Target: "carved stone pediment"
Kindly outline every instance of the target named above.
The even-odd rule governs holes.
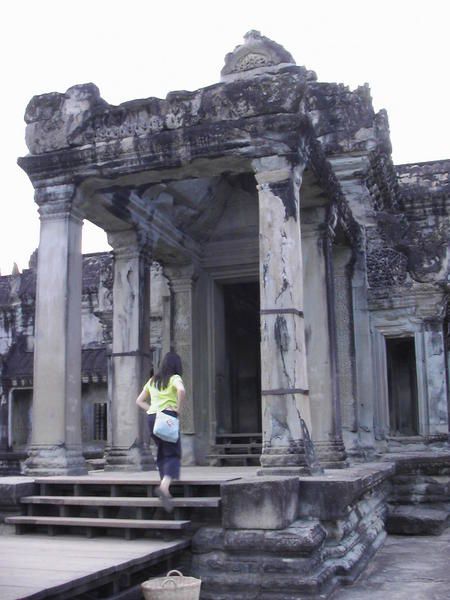
[[[277,67],[297,64],[292,55],[279,44],[262,35],[259,31],[252,30],[244,36],[244,44],[237,46],[232,52],[227,54],[225,58],[225,64],[221,72],[221,80],[226,81],[232,79],[242,78],[255,75],[255,73],[271,70]]]

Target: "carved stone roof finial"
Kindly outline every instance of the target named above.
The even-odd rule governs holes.
[[[279,44],[262,35],[259,31],[252,30],[244,35],[244,44],[238,46],[230,53],[225,56],[225,64],[221,72],[221,80],[226,81],[253,76],[261,72],[277,70],[280,66],[295,65],[295,61],[290,53],[288,52]]]

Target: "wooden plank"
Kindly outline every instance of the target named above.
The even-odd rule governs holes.
[[[57,476],[58,477],[36,478],[35,482],[39,484],[52,485],[78,485],[109,486],[113,485],[122,486],[159,486],[160,480],[132,479],[123,479],[103,478],[92,476],[71,477]],[[239,476],[225,477],[221,478],[207,479],[185,479],[173,481],[171,485],[176,486],[192,485],[195,486],[213,486],[240,478]],[[49,494],[48,486],[45,490],[45,494]]]
[[[90,518],[70,517],[19,516],[15,517],[7,517],[4,521],[10,524],[29,525],[52,525],[78,527],[99,527],[122,528],[177,530],[188,527],[192,523],[188,520],[148,520],[126,519],[110,519]]]
[[[28,505],[41,504],[85,506],[119,506],[142,507],[160,507],[161,503],[160,499],[156,497],[127,497],[79,496],[29,496],[21,498],[21,502]],[[219,508],[221,497],[198,497],[180,498],[174,497],[173,502],[175,507],[210,508]]]
[[[32,597],[36,600],[43,600],[58,593],[61,597],[70,598],[84,591],[86,595],[81,597],[89,597],[89,590],[101,583],[126,574],[129,570],[157,563],[189,545],[189,540],[179,540],[165,541],[145,538],[131,541],[117,538],[94,538],[89,540],[73,536],[58,536],[57,540],[38,533],[25,538],[12,535],[0,536],[0,600],[11,600]]]

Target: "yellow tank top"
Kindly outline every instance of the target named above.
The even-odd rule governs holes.
[[[152,378],[145,384],[144,388],[150,395],[150,405],[147,414],[152,414],[167,409],[176,410],[177,406],[177,388],[175,387],[175,383],[183,383],[180,375],[176,374],[171,376],[167,387],[159,390],[152,382]]]

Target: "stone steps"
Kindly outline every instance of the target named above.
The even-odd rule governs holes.
[[[215,464],[218,466],[225,464],[229,464],[231,465],[237,463],[243,465],[259,465],[260,461],[260,454],[252,453],[215,453],[207,455],[207,457],[211,464]]]
[[[450,513],[446,510],[440,508],[421,505],[398,505],[394,506],[390,505],[386,526],[387,532],[391,534],[410,535],[441,535],[444,530],[449,526],[450,518]]]
[[[202,523],[220,520],[220,488],[221,480],[199,479],[187,479],[174,482],[171,491],[173,495],[173,511],[169,513],[165,512],[160,498],[155,495],[160,481],[130,476],[99,476],[63,477],[65,476],[36,478],[34,485],[41,493],[23,496],[19,501],[28,514],[8,517],[4,522],[16,526],[16,532],[21,534],[30,532],[46,530],[49,535],[60,533],[84,533],[91,538],[95,532],[116,536],[120,533],[127,539],[131,539],[137,531],[144,537],[166,536],[175,531],[192,532]]]
[[[155,490],[159,485],[159,481],[132,477],[119,478],[103,476],[99,477],[91,476],[68,477],[62,476],[55,477],[44,477],[35,479],[35,483],[38,487],[41,496],[57,495],[74,496],[98,496],[121,497],[137,496],[142,497],[156,497]],[[220,485],[223,481],[203,479],[184,479],[171,483],[171,494],[176,497],[195,497],[220,496]]]
[[[161,507],[161,502],[159,498],[147,497],[117,497],[95,496],[29,496],[21,498],[21,503],[28,505],[31,504],[45,504],[79,506],[103,506],[149,508],[157,508]],[[173,502],[175,508],[218,508],[220,505],[220,497],[190,497],[186,498],[182,497],[174,497]]]
[[[6,522],[10,524],[23,525],[52,525],[70,527],[94,527],[132,529],[149,529],[178,530],[187,528],[191,524],[189,520],[182,521],[170,520],[117,519],[97,518],[61,517],[33,516],[19,516],[15,517],[7,517]]]

